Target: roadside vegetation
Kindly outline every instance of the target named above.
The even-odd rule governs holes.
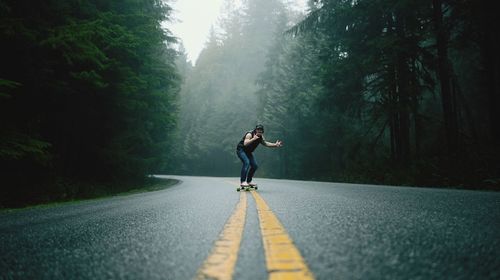
[[[93,196],[128,189],[134,186],[147,184],[146,176],[168,168],[172,137],[176,119],[176,100],[181,80],[175,65],[177,53],[172,46],[176,41],[162,23],[169,20],[171,9],[165,2],[153,0],[54,0],[48,1],[0,0],[0,37],[3,45],[0,54],[0,205],[23,205],[24,203]]]
[[[246,131],[261,123],[266,127],[266,140],[283,140],[284,147],[276,152],[257,150],[260,177],[382,184],[500,190],[500,86],[499,19],[492,4],[484,1],[336,0],[310,0],[305,14],[291,8],[293,1],[269,0],[224,1],[222,12],[196,62],[188,61],[182,46],[166,27],[173,19],[170,1],[154,0],[0,0],[0,168],[0,208],[108,195],[154,184],[147,174],[178,174],[238,177],[240,164],[235,152],[236,145]]]

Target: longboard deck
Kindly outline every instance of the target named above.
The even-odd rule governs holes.
[[[247,191],[254,190],[258,190],[258,186],[253,186],[255,187],[239,187],[235,190],[239,192],[240,191]]]

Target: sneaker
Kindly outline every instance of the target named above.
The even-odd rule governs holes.
[[[251,187],[255,187],[258,185],[253,183],[249,183],[247,184]]]
[[[249,187],[250,186],[247,182],[243,182],[239,185],[242,187]]]

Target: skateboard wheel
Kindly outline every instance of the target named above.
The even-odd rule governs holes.
[[[254,187],[256,191],[258,188],[257,186]]]
[[[236,191],[239,192],[240,190],[240,188],[237,188]]]

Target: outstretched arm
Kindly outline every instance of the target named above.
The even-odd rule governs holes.
[[[277,142],[271,143],[273,142],[269,142],[264,139],[264,141],[263,142],[266,147],[271,147],[269,148],[277,147],[281,147],[282,145],[282,141],[278,140],[275,141]]]

